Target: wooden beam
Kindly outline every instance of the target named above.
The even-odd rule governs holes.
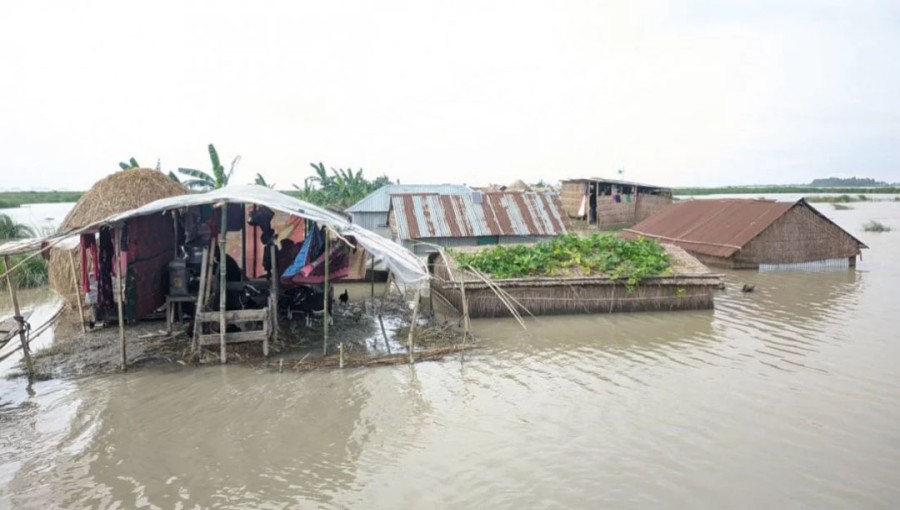
[[[270,290],[272,301],[271,299],[272,311],[272,323],[273,327],[272,331],[276,340],[280,331],[279,328],[278,317],[279,295],[280,289],[279,285],[280,281],[279,272],[277,265],[277,258],[276,247],[273,245],[270,250],[270,256],[272,272]],[[269,348],[267,342],[264,346],[265,355]]]
[[[258,321],[268,320],[268,310],[264,308],[262,309],[238,310],[229,310],[224,313],[227,322]],[[199,322],[214,322],[220,320],[222,314],[218,311],[212,312],[201,312],[196,315]]]
[[[371,282],[370,298],[374,299],[375,289],[375,275],[374,271],[375,263],[375,258],[374,254],[371,255],[370,270],[370,284]]]
[[[199,342],[201,346],[208,345],[214,345],[222,342],[222,337],[227,344],[232,344],[259,341],[265,341],[265,330],[255,330],[257,331],[240,332],[226,333],[224,336],[217,333],[200,335]]]
[[[8,255],[4,255],[4,265],[6,269],[6,280],[11,300],[13,305],[14,317],[18,323],[19,335],[24,358],[26,363],[26,369],[30,381],[33,377],[34,373],[33,366],[25,330],[17,296],[16,288],[11,278],[10,259]]]

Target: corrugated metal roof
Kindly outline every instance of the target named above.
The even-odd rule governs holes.
[[[673,203],[654,215],[626,230],[625,234],[631,233],[673,242],[691,251],[708,255],[727,258],[742,248],[793,207],[795,203],[778,202],[766,200],[740,199],[719,199],[717,200],[693,200]]]
[[[446,184],[432,185],[434,184],[412,185],[404,185],[390,184],[380,188],[346,209],[346,212],[380,212],[387,213],[390,207],[390,198],[392,194],[427,193],[433,193],[445,195],[458,195],[471,193],[471,189],[464,185]]]
[[[567,232],[559,196],[552,193],[490,192],[480,194],[481,200],[473,199],[474,193],[463,195],[413,194],[392,195],[391,206],[394,211],[398,235],[401,240],[445,237],[514,236],[552,236]]]

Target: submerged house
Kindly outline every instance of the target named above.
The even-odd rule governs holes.
[[[599,178],[582,178],[562,181],[560,193],[562,204],[568,217],[581,219],[601,230],[628,227],[647,218],[672,203],[672,189],[633,182]]]
[[[424,194],[422,193],[445,195],[467,195],[473,191],[465,185],[442,184],[438,185],[426,184],[422,185],[390,184],[379,188],[348,208],[344,211],[350,214],[351,222],[362,227],[375,232],[387,238],[391,238],[391,232],[388,226],[388,214],[391,204],[391,196],[395,194]]]
[[[670,259],[670,269],[663,274],[645,278],[631,289],[623,279],[601,274],[587,275],[547,275],[493,280],[489,283],[480,275],[458,265],[451,255],[445,252],[430,254],[428,266],[432,274],[430,295],[458,312],[473,318],[511,317],[510,306],[519,307],[518,313],[540,315],[585,314],[624,312],[713,309],[716,290],[723,284],[723,276],[712,272],[695,258],[679,247],[672,245],[663,245]],[[460,251],[474,251],[478,248],[467,248]]]
[[[389,220],[393,240],[417,254],[434,253],[439,247],[458,247],[539,242],[567,232],[567,222],[557,195],[549,193],[511,192],[474,192],[461,195],[444,195],[425,193],[392,195]]]
[[[654,238],[661,242],[675,244],[690,252],[706,264],[733,269],[766,269],[803,264],[854,267],[862,248],[868,248],[863,243],[833,222],[802,199],[794,203],[749,199],[721,199],[717,200],[694,200],[674,203],[653,216],[622,232],[623,237],[634,238],[640,236]]]

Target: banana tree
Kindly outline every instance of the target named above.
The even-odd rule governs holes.
[[[122,170],[126,170],[140,168],[139,164],[138,163],[134,157],[131,157],[128,162],[120,162],[119,165]]]
[[[275,183],[269,184],[265,179],[260,173],[257,173],[254,183],[254,184],[274,189]]]
[[[236,156],[232,162],[229,171],[226,173],[223,166],[220,161],[218,153],[213,144],[209,144],[208,148],[212,169],[212,173],[207,173],[200,170],[188,168],[178,168],[178,172],[190,178],[181,182],[188,188],[197,191],[209,191],[227,186],[236,166],[240,162],[241,156]]]
[[[15,222],[8,214],[0,214],[0,240],[4,240],[28,238],[35,237],[35,233],[34,229],[24,224]]]

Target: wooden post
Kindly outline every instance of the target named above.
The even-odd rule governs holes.
[[[201,260],[201,272],[198,295],[195,307],[194,320],[194,328],[192,344],[199,356],[200,348],[200,335],[202,332],[202,327],[199,319],[199,315],[203,310],[205,306],[205,289],[207,281],[207,276],[210,252],[208,248],[204,247]]]
[[[6,280],[11,300],[13,305],[14,317],[19,323],[18,332],[26,365],[29,381],[33,376],[33,366],[25,330],[17,297],[16,288],[12,280],[10,271],[11,265],[9,255],[4,255],[4,262],[6,274]]]
[[[73,275],[73,282],[75,289],[75,296],[77,305],[81,320],[81,328],[84,335],[86,333],[85,321],[83,307],[81,301],[81,290],[78,281],[77,273],[75,267],[74,256],[70,250],[69,252],[70,267]]]
[[[344,345],[343,341],[339,343],[339,368],[342,369],[344,368]]]
[[[375,258],[374,254],[371,255],[370,270],[370,279],[371,287],[370,298],[374,299],[375,289],[375,274],[374,272]]]
[[[124,314],[123,310],[124,300],[124,281],[122,277],[121,245],[122,235],[122,226],[116,227],[115,236],[115,248],[114,246],[116,268],[117,300],[118,321],[121,357],[121,367],[124,372],[127,366],[127,359],[125,335],[124,324]]]
[[[258,235],[258,227],[254,223],[253,229],[253,233],[252,237],[253,241],[253,262],[254,260],[253,269],[253,278],[258,277],[257,269],[258,265],[258,252],[257,248],[258,242],[257,243]],[[254,203],[252,213],[257,211],[257,207]]]
[[[464,280],[462,275],[462,271],[460,271],[459,275],[460,281],[461,301],[463,318],[464,330],[464,337],[463,341],[465,344],[470,334],[469,311],[467,299],[465,291],[465,287]]]
[[[409,363],[414,363],[414,332],[417,320],[420,297],[420,290],[417,289],[414,296],[414,300],[415,300],[408,338]]]
[[[241,206],[242,221],[241,226],[241,266],[245,278],[249,278],[249,274],[247,270],[247,247],[246,226],[247,222],[246,213],[246,204],[242,203]]]
[[[325,256],[324,267],[324,295],[323,302],[324,306],[323,323],[323,354],[327,354],[328,335],[329,325],[329,290],[330,238],[328,227],[324,227],[325,233],[325,245],[324,252]]]
[[[227,222],[227,203],[220,204],[221,210],[219,230],[219,261],[218,265],[219,277],[219,298],[220,350],[220,361],[223,365],[227,362],[226,343],[226,289],[227,285],[226,278],[226,244]]]
[[[277,265],[277,257],[274,245],[270,251],[270,256],[272,272],[272,280],[270,289],[272,300],[272,320],[274,337],[277,341],[279,332],[278,312],[279,308],[279,273]],[[264,342],[264,354],[267,355],[268,349],[267,339]]]
[[[178,210],[172,210],[171,215],[172,215],[173,223],[174,240],[173,241],[174,246],[173,248],[174,254],[174,258],[178,258],[178,244],[179,246],[178,239],[179,239],[178,232]]]

